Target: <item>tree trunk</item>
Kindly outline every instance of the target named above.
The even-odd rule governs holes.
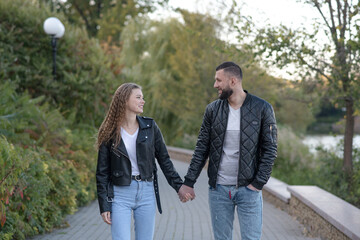
[[[349,175],[351,175],[353,168],[352,156],[354,128],[354,117],[353,113],[354,113],[353,105],[354,103],[352,98],[348,98],[345,100],[346,110],[346,120],[344,142],[344,157],[343,168],[345,172]]]

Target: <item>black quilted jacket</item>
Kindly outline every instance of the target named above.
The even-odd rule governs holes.
[[[277,130],[275,116],[272,106],[266,101],[248,93],[241,108],[240,141],[239,145],[240,153],[237,186],[246,186],[251,184],[258,189],[262,189],[264,185],[269,179],[274,161],[277,155]],[[223,150],[223,144],[227,126],[229,109],[228,100],[216,100],[208,105],[206,109],[194,153],[186,176],[184,184],[191,187],[195,184],[196,180],[205,164],[209,157],[208,173],[209,179],[209,185],[216,188],[217,176],[221,157]]]

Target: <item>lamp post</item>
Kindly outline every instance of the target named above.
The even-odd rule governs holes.
[[[53,58],[53,72],[52,72],[54,80],[56,80],[56,51],[57,51],[56,47],[57,39],[61,38],[64,34],[65,32],[65,28],[64,26],[59,19],[54,17],[50,17],[45,20],[43,26],[44,30],[51,38],[51,42]]]

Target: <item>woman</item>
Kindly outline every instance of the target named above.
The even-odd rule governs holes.
[[[131,216],[134,215],[135,237],[140,240],[153,239],[155,223],[155,194],[160,214],[161,212],[160,200],[158,196],[155,157],[168,182],[177,192],[183,183],[170,159],[160,130],[153,119],[137,116],[143,112],[143,107],[145,103],[140,86],[133,83],[125,83],[118,88],[114,95],[108,112],[99,129],[97,142],[98,150],[98,159],[96,175],[98,198],[101,215],[104,221],[111,225],[112,239],[123,239],[130,240],[131,226]]]

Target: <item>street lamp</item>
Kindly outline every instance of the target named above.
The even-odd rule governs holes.
[[[54,17],[50,17],[45,20],[43,26],[44,30],[51,38],[51,42],[53,57],[53,75],[55,81],[56,79],[56,47],[57,39],[61,38],[64,34],[65,32],[65,28],[64,26],[58,18]]]

